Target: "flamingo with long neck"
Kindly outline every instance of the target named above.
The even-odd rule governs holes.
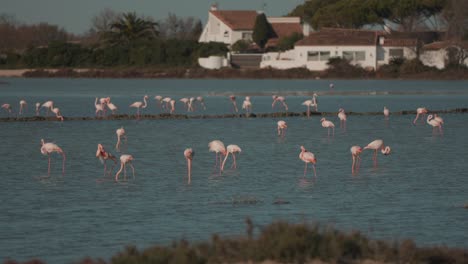
[[[41,107],[47,108],[46,109],[46,116],[49,116],[49,111],[51,111],[54,105],[54,102],[52,101],[45,101],[47,102],[43,103]]]
[[[287,123],[285,121],[281,120],[277,122],[277,128],[278,136],[282,137],[283,138],[284,138],[286,131],[287,127]]]
[[[331,121],[327,120],[324,118],[323,117],[320,121],[322,126],[323,127],[328,129],[328,136],[330,136],[330,128],[331,128],[333,132],[333,137],[334,135],[334,130],[335,126]]]
[[[35,110],[36,116],[39,116],[40,115],[40,111],[41,103],[40,102],[36,102],[35,106]]]
[[[384,107],[383,113],[386,121],[387,119],[388,121],[390,113],[389,109],[385,106]]]
[[[369,149],[374,150],[373,159],[374,163],[374,167],[377,167],[377,158],[378,150],[380,150],[382,154],[387,155],[389,155],[391,151],[391,149],[389,146],[385,146],[383,140],[379,139],[377,139],[368,144],[365,148],[364,146],[364,150]]]
[[[216,154],[215,160],[215,164],[214,168],[216,169],[218,165],[218,156],[219,158],[220,174],[221,172],[221,158],[227,154],[226,149],[223,142],[219,140],[214,140],[210,142],[209,142],[208,146],[209,148],[209,152],[215,152]]]
[[[310,163],[311,163],[313,167],[314,175],[316,178],[316,163],[317,161],[314,154],[308,151],[303,147],[305,146],[301,146],[301,151],[299,155],[299,159],[300,159],[305,163],[304,176],[304,177],[306,176],[307,168],[307,164]]]
[[[274,95],[272,96],[273,100],[272,104],[272,108],[273,110],[276,103],[277,102],[281,102],[281,103],[283,106],[285,111],[289,110],[288,109],[288,107],[286,103],[285,102],[285,97],[281,96]]]
[[[192,161],[195,154],[195,152],[191,149],[193,148],[186,148],[184,152],[184,156],[187,162],[187,167],[188,179],[188,183],[192,182],[191,181],[191,175]]]
[[[41,139],[41,145],[42,145],[40,150],[43,155],[48,155],[48,177],[50,177],[50,167],[51,159],[50,154],[54,152],[56,152],[62,155],[63,159],[62,164],[62,176],[64,176],[65,172],[65,162],[66,158],[65,154],[62,149],[55,144],[53,143],[47,143],[43,140],[45,139]]]
[[[55,107],[56,108],[52,108],[51,111],[56,115],[57,119],[58,119],[63,122],[64,120],[63,116],[61,114],[60,109]]]
[[[433,135],[435,135],[435,132],[437,128],[439,132],[439,135],[443,136],[442,126],[443,122],[443,120],[441,124],[440,119],[438,120],[434,117],[432,116],[434,115],[429,115],[427,118],[426,122],[433,127]]]
[[[138,121],[140,118],[140,108],[146,108],[147,106],[147,101],[148,97],[146,94],[143,98],[143,102],[139,101],[135,102],[130,105],[130,107],[137,108],[137,112],[136,115]]]
[[[238,113],[238,110],[236,101],[236,97],[234,95],[230,95],[229,98],[233,105],[234,109],[235,112]]]
[[[96,117],[99,117],[99,113],[101,113],[102,118],[104,115],[104,107],[102,103],[100,103],[98,98],[96,96],[95,101],[95,113]]]
[[[224,171],[224,167],[226,162],[229,155],[230,154],[232,155],[233,159],[233,163],[231,168],[237,169],[236,157],[236,153],[240,153],[242,151],[240,147],[237,145],[232,144],[227,146],[226,151],[227,154],[226,155],[221,166],[221,171]]]
[[[117,142],[115,147],[118,152],[120,152],[121,138],[124,138],[125,140],[125,142],[127,142],[127,138],[125,129],[122,127],[116,130],[117,139]]]
[[[12,113],[12,108],[10,104],[5,103],[6,104],[4,104],[0,107],[4,109],[9,113],[10,116]]]
[[[339,109],[338,117],[340,120],[340,128],[343,128],[345,132],[346,130],[346,126],[347,116],[344,109],[342,108]]]
[[[109,159],[113,161],[115,166],[117,164],[116,157],[111,154],[111,153],[106,151],[103,146],[102,144],[98,144],[98,146],[96,154],[96,158],[98,158],[104,166],[104,177],[106,176],[107,172],[107,165],[106,163]],[[109,175],[112,171],[113,167],[112,167],[109,172]]]
[[[352,174],[353,174],[359,170],[361,160],[360,155],[363,150],[360,146],[352,146],[350,150],[352,157]]]
[[[120,159],[121,165],[120,170],[116,173],[115,177],[115,181],[118,182],[118,178],[123,169],[124,173],[124,179],[126,179],[126,165],[128,164],[131,166],[133,174],[133,178],[135,178],[135,170],[133,164],[132,166],[132,162],[134,159],[132,155],[124,154],[125,155],[121,155]]]
[[[27,107],[27,102],[24,100],[20,100],[20,106],[19,113],[17,114],[22,115],[23,113],[23,111],[25,111]]]
[[[422,118],[424,118],[424,117],[428,112],[428,110],[424,107],[420,107],[422,108],[417,108],[416,113],[417,111],[417,114],[413,122],[413,124],[416,124],[416,122],[421,114]]]

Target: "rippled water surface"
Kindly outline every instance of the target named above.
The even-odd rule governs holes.
[[[261,226],[280,219],[296,222],[304,220],[330,224],[344,230],[360,230],[372,237],[390,240],[412,238],[422,245],[440,244],[468,248],[468,211],[462,207],[468,202],[467,152],[468,114],[445,114],[444,137],[433,136],[431,127],[424,123],[412,125],[413,115],[391,116],[388,123],[380,116],[348,116],[347,132],[340,130],[336,116],[329,117],[337,126],[335,136],[328,138],[326,130],[320,126],[319,117],[306,118],[300,117],[283,119],[289,124],[286,136],[282,141],[276,135],[276,118],[259,118],[117,121],[21,122],[0,123],[1,156],[0,223],[0,257],[24,260],[36,257],[52,263],[70,263],[86,256],[108,258],[129,243],[144,247],[157,243],[166,244],[175,239],[185,238],[195,241],[209,238],[212,233],[235,235],[245,232],[244,220],[247,215]],[[127,106],[147,94],[152,98],[158,94],[175,98],[203,95],[208,108],[204,113],[211,114],[232,113],[227,95],[236,94],[240,105],[245,95],[252,96],[253,112],[271,112],[271,94],[284,94],[292,112],[305,111],[301,103],[315,91],[319,93],[319,111],[335,111],[342,106],[348,111],[381,111],[385,104],[391,111],[412,110],[421,106],[436,110],[468,107],[468,82],[446,81],[335,81],[335,92],[328,91],[328,81],[181,80],[11,79],[2,79],[0,86],[0,103],[11,103],[16,111],[19,100],[24,98],[29,104],[28,115],[33,115],[33,103],[53,100],[65,116],[93,116],[95,97],[111,96],[120,113],[134,113]],[[124,153],[133,154],[137,178],[118,183],[102,178],[102,165],[95,157],[97,143],[101,143],[115,154],[115,129],[125,126],[129,141]],[[242,148],[237,171],[228,170],[221,176],[213,172],[214,154],[208,152],[207,143],[218,138],[226,144],[237,144]],[[351,159],[349,148],[354,145],[364,146],[378,137],[393,149],[390,156],[378,155],[379,168],[373,169],[370,151],[362,153],[362,169],[355,177],[351,173]],[[57,143],[67,154],[66,175],[61,177],[61,156],[52,155],[52,178],[42,179],[47,174],[47,157],[40,154],[40,138]],[[303,175],[304,163],[297,158],[302,144],[317,156],[317,178]],[[195,151],[192,182],[188,185],[183,150],[191,146]],[[153,98],[143,113],[160,113]],[[286,200],[289,204],[275,205],[277,199]],[[177,112],[185,113],[179,104]],[[254,199],[257,203],[241,203]],[[0,117],[9,116],[2,110]]]

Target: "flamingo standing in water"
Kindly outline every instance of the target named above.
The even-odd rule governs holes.
[[[156,95],[154,98],[156,101],[159,108],[162,109],[162,101],[163,97],[159,95]]]
[[[232,168],[236,169],[237,168],[236,159],[236,153],[240,153],[242,151],[240,147],[237,145],[232,144],[227,146],[226,151],[227,153],[221,166],[221,171],[224,171],[224,167],[226,162],[229,155],[230,154],[232,155],[233,159],[233,163],[231,167]]]
[[[98,144],[98,146],[96,154],[96,158],[100,158],[99,159],[104,166],[104,177],[106,176],[107,172],[107,168],[106,161],[110,159],[111,160],[114,162],[114,165],[117,164],[116,157],[111,154],[111,153],[106,151],[103,146],[102,144]],[[109,175],[112,171],[112,167],[109,172]]]
[[[346,126],[347,116],[344,109],[342,108],[339,109],[338,117],[340,120],[340,128],[343,128],[345,132],[346,130]]]
[[[135,178],[135,170],[133,164],[132,166],[132,161],[134,160],[133,156],[128,154],[124,154],[120,156],[120,160],[121,164],[120,170],[116,173],[115,177],[115,181],[117,182],[119,176],[123,169],[124,171],[124,179],[126,179],[126,164],[130,165],[132,169],[133,174],[133,178]]]
[[[54,106],[54,102],[52,101],[45,101],[47,102],[43,103],[41,107],[47,108],[46,109],[46,116],[49,116],[49,111],[52,110],[53,106]]]
[[[115,114],[118,109],[116,105],[112,103],[111,104],[110,97],[106,104],[107,107],[111,110],[113,115]]]
[[[301,104],[307,106],[307,117],[310,117],[310,111],[311,113],[310,108],[311,106],[315,106],[313,105],[313,101],[311,100],[307,100],[305,101]]]
[[[101,113],[102,118],[104,115],[104,107],[102,103],[98,102],[99,100],[96,96],[95,101],[95,113],[96,117],[99,117],[99,113]]]
[[[221,171],[221,161],[222,157],[226,155],[226,149],[223,142],[219,140],[214,140],[210,142],[209,142],[208,146],[209,148],[209,152],[215,152],[216,154],[215,160],[216,158],[215,165],[215,169],[218,165],[218,157],[219,155],[219,159],[220,173]]]
[[[308,163],[312,163],[314,174],[315,178],[316,176],[316,166],[315,168],[316,163],[316,159],[314,154],[310,152],[307,151],[304,147],[305,146],[301,146],[301,151],[299,155],[299,159],[301,159],[304,163],[305,161],[304,178],[306,175],[307,169],[307,165]]]
[[[433,135],[434,135],[437,128],[438,128],[440,136],[441,135],[443,134],[442,129],[443,119],[441,124],[440,119],[438,120],[434,117],[432,116],[434,115],[429,115],[427,118],[427,124],[431,125],[433,128]]]
[[[20,106],[19,113],[17,114],[22,115],[23,113],[23,111],[25,111],[27,107],[27,102],[24,100],[20,100],[20,104],[19,102]]]
[[[352,174],[353,174],[359,170],[361,160],[360,155],[363,150],[360,146],[352,146],[350,150],[352,157]]]
[[[175,113],[175,105],[176,101],[175,100],[171,100],[170,103],[170,112],[171,114]]]
[[[323,127],[328,129],[328,136],[330,136],[330,128],[332,128],[333,132],[333,137],[334,135],[334,130],[335,126],[332,122],[327,120],[324,118],[323,117],[320,121],[322,126]]]
[[[334,89],[334,84],[332,83],[330,83],[329,86],[330,91],[333,91]]]
[[[434,120],[438,121],[442,126],[444,123],[444,122],[443,118],[438,115],[439,114],[434,114]]]
[[[36,102],[35,106],[35,110],[36,116],[39,116],[40,115],[40,111],[41,103],[40,102]]]
[[[384,107],[383,113],[386,121],[387,119],[388,121],[390,113],[389,109],[385,106]]]
[[[106,116],[107,112],[107,108],[106,107],[108,102],[110,102],[110,97],[103,97],[105,98],[100,98],[99,101],[102,107],[103,111],[103,116]]]
[[[230,95],[229,98],[233,105],[235,112],[238,113],[238,110],[236,102],[236,97],[234,95]]]
[[[195,106],[194,104],[196,100],[194,97],[190,97],[189,99],[188,108],[190,112],[194,112],[195,110]]]
[[[52,108],[51,111],[55,114],[57,118],[63,122],[64,119],[62,115],[61,114],[60,109],[55,107],[56,108]]]
[[[277,102],[281,102],[286,112],[287,110],[288,112],[288,107],[286,103],[285,102],[285,97],[281,96],[274,95],[272,96],[273,100],[272,104],[272,108],[273,110],[276,103]]]
[[[187,162],[188,178],[188,183],[192,182],[191,181],[191,175],[192,161],[195,154],[195,152],[191,149],[193,148],[186,148],[184,152],[184,156]]]
[[[428,112],[428,110],[424,107],[420,107],[422,108],[417,108],[416,113],[417,111],[417,114],[413,122],[413,124],[416,124],[416,122],[421,114],[423,119],[424,117]]]
[[[146,108],[147,106],[147,101],[148,97],[146,94],[143,98],[143,101],[145,102],[138,101],[131,104],[130,107],[137,108],[137,112],[136,115],[138,121],[140,118],[140,108]]]
[[[310,106],[314,106],[315,110],[315,112],[318,112],[318,102],[317,97],[319,96],[315,93],[313,93],[312,100],[312,105]]]
[[[166,97],[162,99],[163,104],[163,108],[168,111],[169,111],[170,106],[169,105],[171,100],[173,100],[169,97]]]
[[[185,105],[187,112],[189,112],[189,98],[187,98],[185,97],[178,100],[181,102]]]
[[[10,104],[6,103],[2,105],[1,108],[5,109],[9,114],[12,114],[12,108]]]
[[[281,120],[277,122],[277,128],[278,136],[284,137],[286,132],[287,127],[287,123],[285,121]]]
[[[381,149],[381,153],[385,155],[389,155],[391,151],[391,149],[389,146],[385,146],[383,140],[379,139],[377,139],[368,144],[365,148],[364,146],[364,150],[369,149],[374,150],[373,159],[374,163],[374,167],[377,167],[377,151]]]
[[[244,101],[243,102],[242,108],[246,111],[246,115],[249,115],[252,107],[252,102],[251,104],[250,97],[248,96],[246,96]]]
[[[125,142],[127,142],[127,138],[125,130],[122,126],[121,128],[117,129],[116,132],[117,138],[117,142],[115,147],[118,152],[120,152],[121,138],[124,138],[125,140]]]
[[[54,152],[56,152],[62,155],[63,159],[62,166],[62,176],[64,176],[65,172],[65,162],[66,158],[65,154],[62,149],[55,144],[53,143],[45,143],[44,139],[41,139],[41,145],[42,145],[40,150],[43,155],[48,155],[48,177],[50,177],[50,167],[51,159],[50,154]]]
[[[206,106],[204,102],[204,98],[202,96],[198,96],[196,99],[200,104],[203,108],[205,110],[206,110]]]

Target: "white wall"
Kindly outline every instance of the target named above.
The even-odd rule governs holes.
[[[199,39],[199,42],[221,42],[230,45],[234,44],[238,40],[242,39],[242,33],[251,33],[254,31],[234,31],[215,16],[210,12],[209,13],[208,20]],[[224,33],[227,32],[227,34]]]
[[[410,60],[416,58],[417,58],[416,47],[400,47],[382,46],[378,46],[377,49],[378,58],[377,63],[380,67],[380,65],[389,64],[391,59],[394,58],[389,55],[391,49],[403,49],[403,58]]]
[[[221,56],[211,56],[207,58],[199,58],[198,61],[199,65],[204,68],[209,69],[219,69],[228,65],[228,63],[227,59]]]

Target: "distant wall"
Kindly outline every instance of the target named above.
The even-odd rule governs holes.
[[[223,67],[227,67],[228,66],[228,62],[227,59],[221,56],[209,56],[211,57],[203,58],[199,58],[198,61],[199,65],[204,68],[209,69],[219,69]]]

